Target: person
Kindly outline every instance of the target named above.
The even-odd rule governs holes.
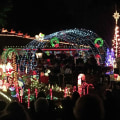
[[[65,75],[64,79],[66,84],[72,84],[72,70],[69,64],[68,64],[65,66],[64,77]]]
[[[0,116],[0,120],[31,120],[29,113],[25,107],[21,104],[15,101],[12,102],[8,104],[7,105],[3,112],[4,113]]]
[[[44,91],[39,91],[37,96],[37,100],[39,97],[42,97],[46,98],[46,95]]]
[[[64,120],[74,120],[75,119],[73,113],[73,107],[72,100],[70,96],[65,96],[67,97],[63,97],[65,98],[61,101],[62,105],[63,109],[62,107],[62,112],[61,119]]]
[[[77,92],[79,91],[74,91],[72,94],[71,98],[73,106],[73,108],[77,100],[80,96],[81,95]]]
[[[0,100],[0,114],[1,116],[7,104],[8,103],[2,100]]]
[[[47,120],[49,117],[49,104],[48,100],[44,97],[40,97],[37,99],[36,100],[34,103],[35,114],[34,118],[35,116],[36,119],[40,117],[45,120]]]
[[[101,98],[95,94],[88,94],[83,96],[79,98],[78,98],[73,109],[73,113],[76,119],[77,120],[91,120],[89,119],[94,120],[103,120],[104,118],[104,106],[103,102]]]

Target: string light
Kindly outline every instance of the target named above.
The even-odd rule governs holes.
[[[1,95],[10,102],[12,101],[12,99],[2,92],[0,90],[0,95]]]
[[[120,16],[118,12],[116,11],[113,16],[116,22],[115,28],[114,39],[112,41],[112,47],[115,53],[115,55],[116,59],[119,55],[120,57],[120,47],[119,49],[120,43],[119,30],[119,28],[117,24],[118,22],[118,20]]]
[[[69,43],[74,47],[71,49],[82,50],[89,50],[85,52],[87,52],[87,56],[91,56],[89,55],[92,54],[95,56],[97,54],[101,55],[100,56],[100,63],[104,64],[103,63],[105,62],[106,52],[108,47],[107,46],[106,42],[103,40],[102,43],[104,42],[103,46],[99,47],[101,48],[96,48],[94,42],[96,38],[100,38],[99,37],[97,34],[90,30],[82,29],[83,28],[79,29],[75,28],[76,29],[68,29],[60,31],[47,35],[44,36],[44,40],[43,41],[35,40],[40,38],[39,35],[32,41],[27,44],[24,49],[29,49],[25,51],[30,52],[31,52],[33,56],[32,58],[33,62],[29,65],[27,66],[32,66],[34,68],[37,66],[32,64],[35,60],[35,56],[34,56],[36,52],[37,51],[32,49],[39,49],[37,48],[44,49],[45,49],[46,44],[51,41],[52,38],[57,37],[59,40],[59,44],[63,42],[63,43],[67,42],[65,43]],[[21,62],[22,60],[26,61],[26,58],[22,58]],[[83,48],[83,46],[85,47],[86,45],[86,48]],[[59,48],[55,48],[60,50]],[[29,67],[28,69],[30,69]],[[101,52],[102,51],[104,52]]]
[[[28,89],[28,106],[27,106],[29,110],[30,106],[30,89]]]

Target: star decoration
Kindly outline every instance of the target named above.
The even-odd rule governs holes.
[[[118,12],[116,11],[113,16],[116,21],[116,25],[120,16]]]

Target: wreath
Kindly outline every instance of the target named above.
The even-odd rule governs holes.
[[[96,48],[97,47],[98,48],[103,46],[103,39],[101,38],[96,38],[94,42]],[[99,44],[96,42],[100,41],[100,44]]]
[[[53,37],[50,41],[52,47],[59,47],[59,39],[57,37]]]

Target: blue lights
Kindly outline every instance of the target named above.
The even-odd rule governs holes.
[[[100,63],[104,63],[105,61],[107,48],[108,48],[106,43],[104,40],[104,43],[102,47],[98,48],[95,47],[94,40],[99,37],[101,37],[97,35],[97,34],[90,30],[82,29],[83,28],[79,29],[75,28],[76,29],[69,29],[60,31],[47,35],[44,36],[44,40],[41,42],[35,39],[29,43],[24,47],[27,49],[31,49],[26,51],[29,52],[32,54],[33,54],[32,61],[34,61],[30,64],[34,63],[35,60],[35,56],[36,50],[32,50],[35,49],[41,48],[39,49],[45,48],[46,45],[49,41],[50,43],[51,38],[56,37],[58,38],[60,42],[65,42],[69,43],[74,44],[74,47],[77,51],[77,48],[82,48],[84,46],[89,46],[89,50],[90,49],[87,54],[93,54],[95,56],[97,54],[99,54],[101,56]],[[33,68],[35,67],[33,64]]]

